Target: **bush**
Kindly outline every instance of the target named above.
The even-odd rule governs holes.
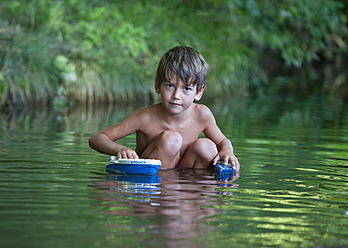
[[[291,68],[300,68],[313,62],[336,61],[347,55],[347,1],[305,0],[286,0],[282,1],[268,0],[224,0],[166,1],[160,0],[138,1],[123,1],[93,0],[86,1],[68,0],[53,1],[43,0],[21,1],[16,0],[0,4],[1,25],[0,34],[0,97],[2,105],[24,103],[29,99],[44,100],[50,99],[59,92],[72,102],[80,102],[84,103],[150,100],[154,98],[153,83],[158,60],[163,53],[173,46],[185,44],[193,47],[204,55],[210,67],[208,78],[208,98],[217,94],[246,94],[252,89],[261,90],[267,87],[267,72],[271,64]]]

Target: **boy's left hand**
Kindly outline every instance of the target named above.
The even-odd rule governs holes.
[[[240,167],[239,161],[233,153],[229,152],[220,151],[217,156],[213,159],[213,163],[214,167],[216,165],[218,161],[224,161],[222,162],[226,165],[227,165],[229,161],[231,165],[234,170],[239,171]]]

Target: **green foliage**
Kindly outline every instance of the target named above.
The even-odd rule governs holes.
[[[174,1],[152,0],[148,1],[68,0],[53,1],[43,0],[20,1],[14,0],[0,2],[0,72],[2,85],[0,95],[0,105],[26,101],[31,98],[43,99],[55,95],[61,95],[61,88],[69,101],[98,102],[132,101],[153,98],[153,83],[158,60],[165,51],[174,46],[183,44],[192,46],[203,54],[210,66],[206,97],[210,97],[217,94],[245,94],[252,88],[263,89],[267,83],[267,72],[271,64],[280,64],[284,66],[300,68],[315,61],[337,61],[347,55],[347,15],[345,11],[348,6],[348,1],[264,0],[236,0]],[[339,86],[348,84],[344,82]]]
[[[280,52],[287,65],[292,65],[299,67],[314,60],[319,60],[319,53],[324,52],[327,46],[332,46],[334,41],[331,38],[331,32],[337,31],[338,33],[342,23],[339,19],[338,13],[342,5],[339,1],[330,1],[320,0],[316,1],[296,0],[287,1],[241,1],[244,3],[235,8],[245,9],[247,14],[246,17],[250,18],[254,21],[252,29],[257,33],[253,35],[261,38],[261,45]],[[232,2],[237,4],[237,1]]]

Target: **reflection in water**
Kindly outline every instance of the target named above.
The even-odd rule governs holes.
[[[214,231],[212,227],[205,224],[204,219],[210,216],[214,216],[219,205],[228,205],[232,202],[215,198],[220,195],[227,195],[232,196],[230,192],[226,191],[221,191],[222,187],[235,188],[239,186],[233,182],[239,177],[239,173],[228,179],[228,181],[216,181],[212,171],[208,170],[159,170],[158,177],[133,175],[132,176],[122,175],[108,175],[106,181],[99,181],[94,186],[98,191],[98,200],[103,203],[98,205],[106,209],[99,214],[118,215],[144,217],[154,221],[157,224],[151,224],[150,230],[154,233],[158,233],[158,238],[159,242],[171,246],[178,246],[177,239],[182,240],[184,247],[188,247],[186,242],[192,242],[191,238],[199,239],[205,233]],[[189,247],[199,247],[202,245],[192,243]],[[127,202],[126,206],[123,202]]]
[[[257,100],[247,99],[243,101],[225,101],[210,106],[222,131],[233,140],[236,154],[241,162],[241,177],[236,181],[221,182],[215,179],[211,171],[174,170],[160,171],[158,178],[136,178],[107,174],[104,166],[108,157],[93,151],[88,147],[87,140],[93,133],[119,121],[139,107],[112,106],[105,108],[64,110],[53,112],[46,109],[31,112],[19,111],[0,115],[0,247],[48,247],[52,248],[71,247],[140,247],[181,247],[346,247],[348,243],[348,105],[338,99],[313,96],[307,98],[290,96],[275,96]],[[135,136],[120,140],[122,144],[135,148]]]

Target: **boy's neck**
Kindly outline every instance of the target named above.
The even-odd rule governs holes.
[[[180,122],[184,119],[185,121],[191,114],[192,108],[195,103],[192,103],[191,106],[184,111],[178,114],[170,114],[164,107],[162,103],[158,104],[160,105],[161,113],[165,121],[170,123],[171,122]]]

